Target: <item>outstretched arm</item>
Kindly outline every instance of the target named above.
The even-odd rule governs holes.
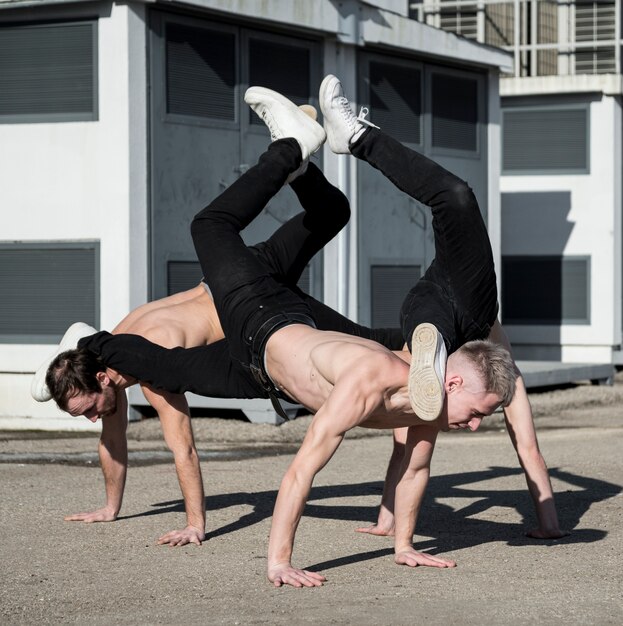
[[[98,447],[99,458],[105,482],[106,500],[106,505],[94,511],[78,513],[64,517],[65,521],[82,521],[87,523],[98,522],[108,522],[116,520],[121,507],[125,484],[127,469],[127,441],[126,437],[127,421],[127,399],[124,391],[120,389],[117,393],[117,408],[115,412],[102,418],[102,431]]]
[[[518,376],[515,393],[511,402],[504,410],[507,429],[525,475],[529,491],[534,503],[539,527],[528,532],[529,536],[542,539],[560,538],[568,533],[560,530],[553,492],[546,463],[540,451],[533,419],[532,410],[522,376],[517,367]],[[510,343],[500,324],[496,321],[491,331],[489,339],[504,346],[511,353]]]
[[[327,420],[323,419],[324,413],[318,412],[310,425],[302,445],[286,473],[281,483],[274,510],[269,542],[267,576],[276,587],[286,584],[296,587],[321,585],[326,579],[320,574],[292,567],[291,562],[295,534],[306,503],[315,476],[331,458],[343,439],[343,433],[327,427]]]
[[[364,366],[351,368],[336,384],[325,403],[315,415],[298,452],[282,480],[274,510],[269,542],[267,578],[276,586],[287,584],[297,587],[321,585],[325,579],[322,575],[293,567],[291,561],[295,534],[315,476],[331,458],[342,441],[345,432],[364,421],[383,401],[383,387],[380,380],[382,369],[374,367],[372,372]]]
[[[191,543],[200,545],[205,537],[205,507],[203,483],[199,459],[194,440],[188,405],[184,396],[153,389],[147,385],[141,385],[147,400],[158,412],[166,444],[173,453],[176,470],[185,505],[187,523],[184,529],[170,531],[159,538],[158,543],[179,546]]]
[[[413,567],[420,565],[440,568],[453,567],[457,564],[453,561],[442,559],[418,552],[413,547],[413,536],[418,515],[428,482],[430,471],[430,464],[438,431],[437,427],[432,426],[415,426],[409,427],[405,448],[405,456],[402,476],[396,488],[395,505],[395,562]]]

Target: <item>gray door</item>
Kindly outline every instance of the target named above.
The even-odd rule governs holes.
[[[152,10],[151,17],[151,280],[152,298],[158,298],[195,286],[201,278],[190,235],[190,223],[194,215],[249,168],[268,145],[268,130],[242,100],[248,85],[258,84],[278,90],[298,103],[315,102],[320,73],[318,46],[316,42],[242,28],[234,24],[226,24]],[[248,244],[264,240],[282,223],[301,209],[293,192],[287,186],[272,200],[259,218],[244,231],[243,238]],[[304,280],[315,296],[322,292],[320,259],[316,259]]]
[[[362,53],[359,57],[359,102],[370,109],[369,119],[383,130],[411,148],[432,158],[469,183],[476,193],[482,210],[486,215],[487,195],[486,128],[484,102],[485,79],[483,75],[434,66],[412,60],[376,53]],[[379,172],[367,164],[358,162],[358,254],[359,322],[375,326],[398,325],[400,305],[405,294],[434,258],[435,254],[430,210],[400,191]]]

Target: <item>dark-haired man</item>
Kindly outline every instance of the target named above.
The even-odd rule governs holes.
[[[33,380],[32,395],[36,400],[45,401],[53,397],[61,409],[75,415],[83,415],[94,422],[101,418],[102,430],[98,448],[101,468],[104,474],[106,501],[103,507],[66,516],[67,521],[110,522],[116,519],[122,504],[127,468],[127,403],[125,389],[134,384],[139,383],[146,399],[158,413],[166,443],[173,453],[176,470],[185,505],[186,525],[184,529],[170,531],[159,538],[159,543],[173,545],[200,544],[205,535],[205,511],[203,485],[199,460],[193,436],[188,405],[183,394],[194,374],[200,376],[204,396],[229,398],[267,398],[265,386],[259,383],[230,358],[228,345],[207,284],[203,283],[193,289],[140,306],[123,319],[112,332],[116,337],[129,339],[132,343],[127,351],[121,348],[103,361],[90,350],[66,350],[76,347],[78,340],[93,334],[96,330],[82,323],[75,324],[67,332],[55,354],[42,365]],[[349,202],[340,191],[329,183],[317,167],[310,162],[306,170],[290,182],[304,210],[281,226],[267,241],[248,248],[249,253],[276,282],[285,285],[309,305],[319,328],[330,329],[368,337],[396,350],[403,345],[400,329],[370,329],[357,325],[297,288],[296,284],[310,259],[345,226],[350,216]],[[165,372],[166,385],[155,386],[148,373],[159,363],[138,345],[142,337],[164,348],[199,348],[203,357],[201,370],[171,367]],[[54,360],[53,373],[46,378],[48,367]]]

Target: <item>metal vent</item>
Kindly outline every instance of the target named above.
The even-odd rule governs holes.
[[[437,147],[469,151],[477,151],[478,147],[477,137],[478,121],[478,82],[472,79],[468,79],[446,74],[434,73],[432,77],[432,146]]]
[[[422,111],[421,80],[421,70],[401,65],[369,61],[369,100],[371,112],[371,121],[388,134],[403,142],[417,144],[421,144],[421,115]]]
[[[249,84],[267,87],[281,93],[297,104],[310,103],[310,48],[295,46],[262,39],[250,38],[249,43]],[[250,111],[250,120],[252,124],[264,125],[264,123],[256,114]]]
[[[236,56],[235,51],[236,41],[235,34],[167,22],[166,31],[166,85],[167,113],[203,117],[235,121]]]
[[[0,248],[0,292],[2,296],[2,305],[0,309],[0,341],[20,343],[37,341],[43,343],[58,341],[69,325],[79,320],[96,327],[99,323],[99,254],[96,243],[86,247],[36,247],[17,244],[2,244]]]
[[[0,27],[0,116],[48,118],[54,116],[69,120],[94,119],[96,108],[95,96],[96,38],[96,24],[92,22],[82,23]]]
[[[508,172],[528,171],[532,173],[570,170],[575,171],[586,171],[588,167],[588,109],[583,107],[570,109],[541,109],[509,110],[503,111],[503,171]]]
[[[372,327],[394,327],[398,325],[401,306],[406,295],[421,276],[421,265],[371,265],[371,301],[372,308],[371,323]]]
[[[191,289],[197,286],[202,279],[203,276],[199,262],[183,261],[169,261],[167,265],[167,294],[170,295]]]
[[[590,259],[555,256],[524,257],[520,256],[505,256],[502,262],[502,289],[503,323],[533,325],[590,324],[590,297],[589,292],[590,270]]]

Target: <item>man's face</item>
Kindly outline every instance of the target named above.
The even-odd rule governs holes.
[[[112,413],[116,410],[116,394],[114,389],[109,386],[102,386],[101,392],[89,392],[79,393],[68,399],[67,406],[67,410],[71,415],[76,416],[82,415],[90,421],[94,423],[100,418]]]
[[[442,431],[468,429],[473,432],[478,429],[484,417],[492,414],[500,404],[500,399],[496,394],[482,390],[469,390],[463,386],[457,386],[446,391],[446,406],[440,417]]]

